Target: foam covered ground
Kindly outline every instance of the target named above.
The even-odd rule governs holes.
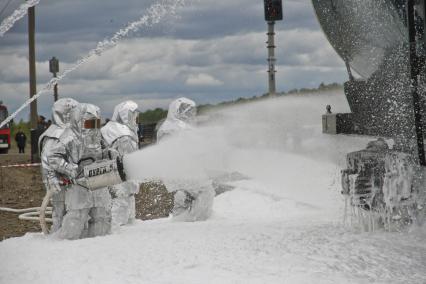
[[[249,178],[231,182],[235,189],[215,197],[213,216],[205,222],[181,223],[166,219],[134,223],[109,236],[75,241],[64,241],[33,234],[0,242],[0,283],[424,283],[426,278],[426,229],[413,227],[407,233],[393,233],[378,231],[370,233],[360,232],[343,223],[344,200],[340,195],[340,169],[344,164],[344,153],[363,148],[369,139],[349,136],[330,136],[321,134],[321,116],[326,104],[332,104],[335,111],[348,111],[342,94],[336,94],[302,97],[288,97],[225,110],[214,119],[215,123],[204,127],[189,136],[174,139],[136,153],[126,159],[126,167],[132,177],[140,179],[147,178],[191,178],[191,174],[197,178],[207,178],[212,170],[239,172]]]

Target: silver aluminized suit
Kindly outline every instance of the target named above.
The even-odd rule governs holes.
[[[39,137],[39,152],[41,156],[41,163],[42,177],[46,190],[52,191],[53,193],[51,202],[53,207],[52,214],[53,223],[51,228],[51,232],[55,232],[60,228],[65,211],[65,189],[61,182],[61,176],[52,169],[48,159],[53,154],[52,149],[59,140],[60,137],[66,128],[70,126],[70,113],[72,109],[76,107],[79,103],[71,98],[62,98],[53,104],[52,111],[52,125]]]
[[[168,112],[166,120],[162,123],[157,132],[157,141],[161,141],[164,137],[173,135],[176,132],[180,132],[184,130],[188,130],[192,129],[196,114],[196,106],[195,102],[189,99],[185,98],[179,98],[170,103]]]
[[[81,104],[71,111],[71,124],[59,138],[59,142],[52,149],[53,154],[48,159],[50,165],[55,171],[70,180],[74,181],[83,177],[83,167],[96,161],[101,160],[107,156],[101,144],[100,121],[100,111],[98,107],[90,104]],[[110,233],[111,221],[111,198],[107,188],[103,188],[95,190],[90,190],[76,183],[72,183],[66,190],[65,197],[66,213],[63,219],[62,225],[59,231],[59,237],[67,239],[76,239],[104,235]]]
[[[102,136],[106,145],[111,151],[113,153],[122,157],[126,154],[131,153],[138,150],[139,139],[137,132],[138,127],[137,120],[139,115],[138,106],[134,101],[125,101],[115,107],[112,119],[101,129]],[[135,218],[135,199],[134,195],[139,192],[139,183],[135,181],[127,181],[109,188],[112,195],[112,227],[115,228],[122,225],[133,222]]]
[[[179,181],[173,180],[172,182],[164,181],[168,192],[175,192],[174,198],[173,219],[179,221],[199,221],[208,219],[211,215],[212,211],[213,201],[215,194],[211,180],[204,180],[192,179],[189,177],[183,177]],[[166,139],[170,136],[179,132],[193,129],[193,125],[195,121],[196,111],[196,104],[192,100],[185,98],[179,98],[171,103],[169,107],[167,118],[159,128],[157,135],[157,141],[161,143],[161,139]]]

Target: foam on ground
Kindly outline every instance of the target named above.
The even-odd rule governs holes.
[[[63,241],[44,237],[40,234],[32,234],[0,242],[0,283],[422,283],[426,277],[426,230],[418,227],[409,233],[390,233],[384,232],[360,233],[342,225],[344,200],[340,195],[339,174],[346,152],[363,148],[368,139],[359,137],[325,135],[321,133],[321,116],[327,104],[331,104],[335,111],[347,111],[343,96],[339,93],[319,96],[281,98],[276,100],[255,103],[222,111],[220,115],[215,115],[215,123],[196,131],[185,138],[179,137],[136,153],[126,159],[126,167],[134,178],[208,178],[210,170],[237,171],[250,178],[231,183],[237,188],[215,197],[213,216],[205,222],[181,223],[166,219],[136,223],[108,236],[74,241]]]

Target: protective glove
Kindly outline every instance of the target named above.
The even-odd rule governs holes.
[[[75,164],[69,163],[65,165],[65,174],[71,179],[76,179],[78,175],[78,166]]]
[[[61,186],[60,188],[59,181],[56,179],[51,179],[50,181],[49,179],[48,186],[48,190],[55,194],[60,192],[61,190]]]

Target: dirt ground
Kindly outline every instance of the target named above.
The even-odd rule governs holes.
[[[45,194],[41,178],[40,167],[33,167],[31,168],[0,168],[0,207],[17,208],[15,209],[34,207],[39,207]],[[173,206],[173,195],[167,192],[164,186],[160,183],[156,182],[142,184],[140,191],[136,196],[136,218],[143,220],[148,220],[165,217],[169,215]],[[28,232],[41,232],[38,222],[22,221],[18,219],[18,214],[4,212],[0,211],[0,241],[7,238],[21,236]],[[8,155],[0,155],[0,166],[16,164],[29,163],[30,159],[29,154],[17,154],[13,147]]]

